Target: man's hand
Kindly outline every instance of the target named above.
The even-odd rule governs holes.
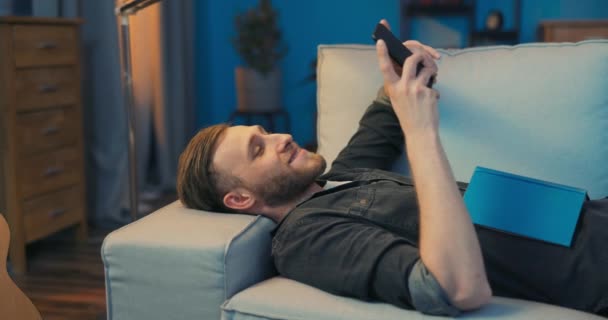
[[[437,101],[439,97],[439,92],[426,86],[430,79],[437,75],[437,66],[433,60],[440,55],[432,48],[423,45],[416,41],[408,41],[404,43],[413,54],[405,62],[400,74],[388,54],[387,48],[383,40],[379,40],[376,45],[380,69],[383,75],[385,92],[389,97],[406,137],[430,130],[436,132],[438,124]],[[418,75],[415,74],[419,63],[423,63],[423,67]]]
[[[435,49],[429,46],[423,44],[418,41],[414,40],[408,40],[404,42],[403,41],[403,45],[408,48],[412,52],[422,49],[427,53],[434,59],[439,59],[441,56],[439,52]],[[402,66],[399,65],[391,60],[392,63],[395,70],[395,73],[399,75],[402,74]],[[391,30],[389,23],[384,19],[379,22],[384,25],[387,29]]]

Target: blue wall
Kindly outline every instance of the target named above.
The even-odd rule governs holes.
[[[283,101],[291,120],[291,130],[295,140],[302,145],[312,142],[314,138],[314,114],[316,107],[316,84],[304,80],[312,71],[310,65],[316,56],[318,44],[347,43],[362,43],[371,44],[371,33],[376,23],[382,18],[386,18],[397,27],[399,19],[399,0],[372,1],[366,0],[353,0],[325,1],[321,0],[295,1],[274,0],[273,3],[279,13],[279,22],[282,28],[284,38],[289,48],[289,53],[281,63],[283,75]],[[233,19],[236,14],[256,4],[258,0],[225,0],[221,1],[196,1],[196,23],[197,43],[195,43],[197,62],[196,69],[197,93],[197,125],[201,127],[227,120],[236,105],[234,82],[234,68],[241,63],[231,44],[230,39],[235,34]]]
[[[608,0],[521,0],[521,13],[520,35],[519,42],[521,43],[537,41],[536,37],[537,27],[542,20],[555,19],[608,19]],[[412,37],[438,47],[461,47],[466,45],[468,26],[466,19],[462,18],[447,17],[438,19],[420,18],[413,19],[410,26]],[[512,29],[515,23],[514,0],[476,0],[476,19],[475,23],[477,30],[483,29],[486,15],[493,9],[499,9],[504,15],[504,29]]]
[[[395,30],[399,30],[399,0],[383,0],[379,1],[363,0],[320,0],[298,1],[273,0],[279,14],[279,19],[285,40],[289,47],[289,54],[281,63],[283,74],[283,102],[290,115],[292,132],[296,141],[303,145],[314,140],[315,84],[303,81],[311,72],[310,64],[315,57],[317,44],[348,43],[358,43],[371,44],[370,34],[379,18],[387,18]],[[210,0],[206,1],[196,1],[196,27],[197,41],[195,45],[197,61],[196,69],[197,93],[197,125],[201,127],[227,120],[231,112],[235,110],[236,102],[234,83],[234,68],[241,63],[229,40],[234,34],[233,18],[236,14],[256,4],[258,0]],[[522,0],[522,18],[520,42],[531,42],[536,40],[536,28],[542,19],[593,19],[608,18],[608,0]],[[454,18],[437,19],[419,19],[411,26],[411,36],[435,46],[463,46],[466,38],[467,24],[464,19]],[[513,0],[477,0],[476,28],[481,29],[487,12],[496,7],[505,14],[505,28],[513,26]]]

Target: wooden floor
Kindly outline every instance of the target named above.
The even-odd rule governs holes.
[[[104,279],[104,270],[100,253],[102,241],[112,229],[91,228],[86,243],[79,245],[74,242],[73,231],[68,229],[46,239],[30,244],[27,249],[28,259],[28,273],[22,276],[12,275],[15,282],[33,302],[40,312],[44,320],[97,320],[106,319],[106,303]],[[159,202],[155,207],[160,207],[175,200],[174,196],[169,196]]]

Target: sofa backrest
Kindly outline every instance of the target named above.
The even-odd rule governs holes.
[[[608,40],[591,40],[578,43],[536,43],[513,46],[496,46],[444,51],[440,50],[438,82],[435,87],[442,93],[439,105],[441,138],[457,180],[468,182],[476,165],[587,189],[591,198],[608,197],[608,89]],[[318,133],[319,153],[325,156],[330,164],[357,128],[358,121],[382,84],[374,47],[365,45],[321,45],[318,50]]]

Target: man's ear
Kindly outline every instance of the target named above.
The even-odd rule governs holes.
[[[240,188],[231,191],[226,194],[223,199],[223,202],[226,207],[239,211],[244,211],[251,208],[255,205],[256,201],[255,197],[247,190]]]

